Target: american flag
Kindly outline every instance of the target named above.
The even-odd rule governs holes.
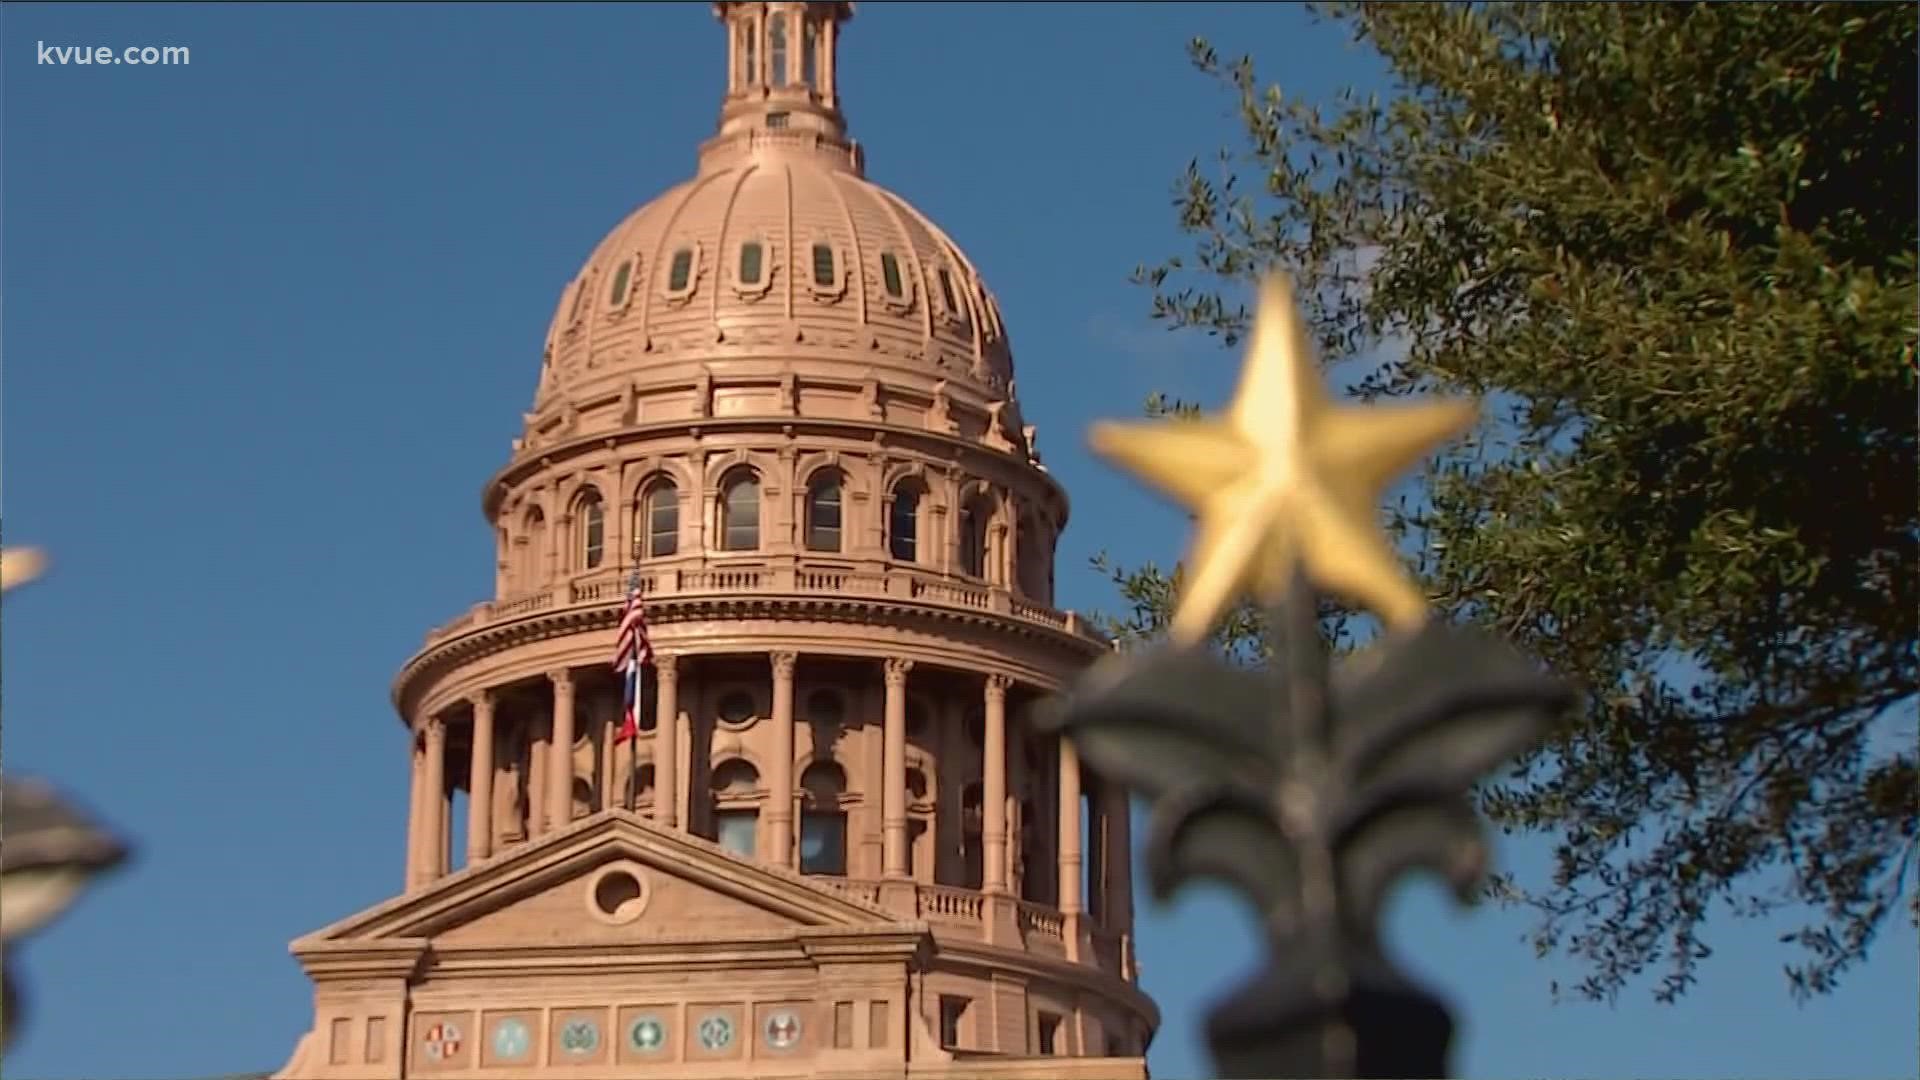
[[[642,666],[652,660],[653,653],[647,629],[640,583],[636,576],[630,585],[627,601],[620,623],[612,666],[623,673],[623,717],[615,740],[618,744],[638,736],[638,712],[640,701],[639,682]]]

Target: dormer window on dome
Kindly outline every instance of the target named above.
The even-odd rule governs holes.
[[[576,287],[572,306],[569,317],[569,322],[577,322],[584,316],[591,282],[591,274],[583,274]]]
[[[691,296],[696,277],[698,250],[697,246],[684,246],[675,250],[671,258],[665,284],[665,293],[669,299],[683,300]]]
[[[737,277],[740,285],[751,288],[765,285],[764,245],[757,241],[748,241],[740,244]]]
[[[907,302],[908,295],[897,257],[892,251],[885,251],[880,254],[880,263],[882,278],[882,284],[888,298],[898,303]]]
[[[633,270],[633,260],[630,259],[620,264],[615,272],[609,294],[609,305],[616,308],[624,305],[628,297]]]
[[[950,317],[958,318],[960,310],[950,272],[944,266],[937,270],[936,277],[945,311]]]

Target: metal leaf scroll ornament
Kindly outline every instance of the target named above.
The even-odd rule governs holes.
[[[1474,782],[1538,739],[1571,700],[1568,689],[1496,639],[1437,623],[1393,632],[1329,673],[1308,583],[1297,577],[1268,623],[1280,634],[1277,664],[1264,669],[1232,666],[1199,647],[1168,646],[1135,656],[1115,656],[1096,666],[1041,724],[1072,739],[1090,768],[1152,800],[1145,864],[1153,891],[1162,900],[1193,879],[1219,879],[1251,900],[1262,917],[1270,949],[1269,966],[1210,1013],[1208,1032],[1217,1072],[1225,1078],[1446,1076],[1452,1022],[1444,1006],[1393,968],[1380,946],[1379,919],[1387,893],[1407,871],[1440,873],[1464,900],[1480,881],[1486,865],[1482,827],[1469,799]]]
[[[14,779],[0,787],[0,827],[4,827],[4,847],[0,849],[0,1049],[18,1031],[21,1005],[13,978],[14,945],[64,913],[98,874],[122,862],[128,853],[123,844],[71,806],[43,782]],[[0,551],[0,592],[31,579],[38,573],[43,562],[33,552]]]

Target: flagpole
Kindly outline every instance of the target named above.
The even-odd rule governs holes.
[[[636,810],[640,714],[644,706],[644,666],[641,662],[639,640],[637,635],[632,650],[632,657],[634,685],[634,712],[635,734],[633,739],[629,740],[632,748],[630,753],[631,765],[628,775],[627,788],[627,810]],[[639,589],[639,575],[636,569],[632,581],[632,588]],[[659,794],[656,789],[655,796],[657,802]],[[659,772],[656,765],[656,777]]]
[[[627,740],[627,773],[622,794],[622,808],[631,812],[636,810],[640,714],[643,704],[644,673],[640,655],[641,645],[640,636],[636,634],[629,647],[630,677],[633,681],[633,736]],[[640,572],[641,540],[636,536],[632,543],[632,568],[628,579],[629,603],[639,593],[642,581]],[[626,720],[624,716],[621,721],[624,728]]]

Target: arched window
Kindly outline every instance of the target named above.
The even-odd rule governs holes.
[[[609,305],[617,307],[625,303],[631,279],[633,265],[632,261],[628,260],[620,265],[614,275],[609,297]]]
[[[807,86],[819,89],[817,70],[819,46],[816,25],[811,19],[803,21],[803,30],[802,79]]]
[[[583,569],[596,569],[604,562],[605,547],[605,529],[604,506],[597,491],[590,489],[582,495],[575,516],[579,539],[577,556]]]
[[[1020,591],[1030,598],[1044,602],[1050,599],[1048,580],[1051,561],[1047,535],[1039,518],[1031,514],[1022,514],[1017,535],[1017,565]]]
[[[731,728],[740,728],[752,722],[758,711],[758,705],[751,693],[745,690],[735,689],[722,695],[717,703],[716,710],[718,719],[722,725]]]
[[[987,528],[991,512],[983,500],[976,499],[963,506],[958,523],[960,532],[960,568],[962,573],[977,578],[985,578],[987,565]]]
[[[895,487],[889,513],[888,534],[889,551],[892,558],[904,562],[916,562],[918,555],[917,535],[921,493],[917,485],[909,481],[904,481]]]
[[[814,284],[821,288],[831,288],[836,285],[837,280],[834,249],[830,243],[815,243],[812,248],[812,271]]]
[[[758,820],[759,777],[757,771],[750,763],[736,758],[724,762],[715,768],[711,777],[713,834],[712,839],[729,851],[746,858],[755,858]]]
[[[804,800],[800,834],[800,870],[807,874],[845,875],[846,871],[846,815],[839,802],[846,789],[845,774],[835,762],[824,761],[811,764],[802,775],[801,784]]]
[[[747,241],[740,246],[737,278],[740,284],[746,286],[758,286],[764,283],[764,247],[759,241]]]
[[[787,73],[788,49],[787,18],[783,15],[773,15],[769,27],[769,46],[771,70],[771,83],[775,86],[785,86],[788,81]]]
[[[636,535],[644,538],[641,550],[644,558],[658,558],[676,555],[679,524],[677,490],[671,481],[662,479],[649,488],[641,500],[639,528],[635,529]]]
[[[721,514],[722,549],[729,551],[753,551],[759,548],[760,493],[757,478],[749,472],[740,472],[731,477],[723,487]]]
[[[544,563],[547,546],[546,524],[540,507],[532,507],[525,517],[525,543],[519,583],[522,588],[530,588],[544,583]]]
[[[807,491],[805,545],[809,551],[836,552],[842,550],[842,485],[838,473],[831,470],[823,470],[810,481]]]

